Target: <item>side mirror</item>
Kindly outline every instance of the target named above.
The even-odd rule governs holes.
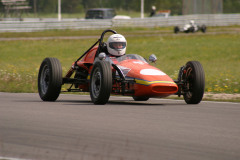
[[[102,60],[106,59],[106,54],[103,52],[101,52],[98,56],[99,59]]]
[[[155,63],[157,60],[157,56],[156,58],[155,54],[153,54],[149,56],[149,61],[153,63]]]

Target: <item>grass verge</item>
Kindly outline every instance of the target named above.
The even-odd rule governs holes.
[[[127,28],[123,29],[115,29],[120,33],[126,35],[128,43],[127,53],[139,54],[146,58],[151,54],[155,54],[158,58],[156,66],[168,74],[174,79],[177,77],[179,67],[183,65],[188,61],[193,60],[197,60],[201,62],[204,68],[206,76],[206,92],[221,93],[240,93],[240,77],[239,73],[240,69],[240,40],[240,34],[187,34],[180,34],[178,35],[170,34],[162,36],[158,34],[154,35],[157,32],[161,33],[171,28],[153,28],[149,29],[137,28]],[[37,79],[39,66],[45,57],[55,57],[59,59],[62,65],[64,75],[75,60],[94,43],[97,39],[88,38],[90,39],[60,40],[62,39],[43,40],[0,41],[0,91],[5,92],[37,92]],[[78,31],[67,30],[63,31],[51,31],[28,33],[11,33],[1,34],[0,37],[33,37],[58,36],[72,36],[93,35],[100,36],[102,30],[86,31]]]

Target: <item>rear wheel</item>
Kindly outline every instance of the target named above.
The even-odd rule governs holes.
[[[201,102],[204,93],[205,85],[205,76],[203,68],[201,64],[197,61],[191,61],[187,62],[185,70],[186,71],[183,75],[183,80],[185,81],[184,90],[184,99],[187,104],[197,104]]]
[[[54,58],[45,58],[42,63],[39,70],[38,79],[38,90],[40,97],[43,101],[55,101],[58,97],[61,91],[62,81],[62,70],[61,65],[58,59]]]
[[[112,89],[112,72],[110,63],[106,61],[97,61],[94,65],[92,71],[91,70],[90,87],[90,93],[91,99],[94,104],[105,104],[108,102]]]

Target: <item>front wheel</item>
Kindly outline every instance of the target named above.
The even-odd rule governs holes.
[[[185,81],[184,86],[184,99],[187,104],[196,104],[200,103],[202,99],[204,94],[205,84],[205,74],[202,65],[197,61],[188,61],[185,68],[185,72],[183,75],[183,80]]]
[[[208,28],[204,25],[202,25],[201,28],[200,28],[203,33],[205,33],[207,29]]]
[[[177,34],[180,30],[181,29],[177,26],[175,26],[174,29],[174,33],[176,33]]]
[[[61,91],[62,81],[62,70],[61,65],[58,59],[54,58],[45,58],[42,63],[39,70],[38,79],[38,90],[40,97],[43,101],[55,101],[58,97]]]
[[[94,104],[105,104],[108,102],[112,89],[112,72],[110,63],[106,61],[97,61],[94,65],[92,71],[91,70],[90,85],[90,93],[91,99]]]

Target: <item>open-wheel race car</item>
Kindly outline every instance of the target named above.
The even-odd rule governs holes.
[[[179,26],[175,26],[174,29],[174,33],[182,32],[186,33],[190,33],[190,32],[192,33],[200,31],[204,33],[205,33],[207,29],[206,25],[202,25],[200,26],[196,24],[192,19],[188,24],[185,24],[181,29]]]
[[[62,85],[66,84],[70,84],[66,92],[90,92],[91,101],[95,104],[105,104],[108,102],[110,95],[118,95],[131,96],[136,101],[146,101],[152,97],[166,97],[174,94],[179,96],[183,95],[184,99],[187,104],[198,104],[202,99],[204,93],[205,83],[205,74],[202,65],[197,61],[190,61],[180,68],[178,78],[177,80],[173,80],[167,75],[159,69],[149,64],[155,62],[158,58],[154,55],[150,55],[149,62],[139,55],[135,54],[124,54],[123,56],[113,57],[108,56],[105,51],[107,45],[103,41],[105,33],[109,32],[113,34],[117,33],[116,31],[108,29],[108,30],[103,31],[99,40],[95,43],[82,55],[74,62],[68,72],[62,77],[62,68],[60,62],[57,58],[45,58],[41,64],[38,76],[38,89],[40,97],[43,101],[55,101],[58,97],[62,90]]]

